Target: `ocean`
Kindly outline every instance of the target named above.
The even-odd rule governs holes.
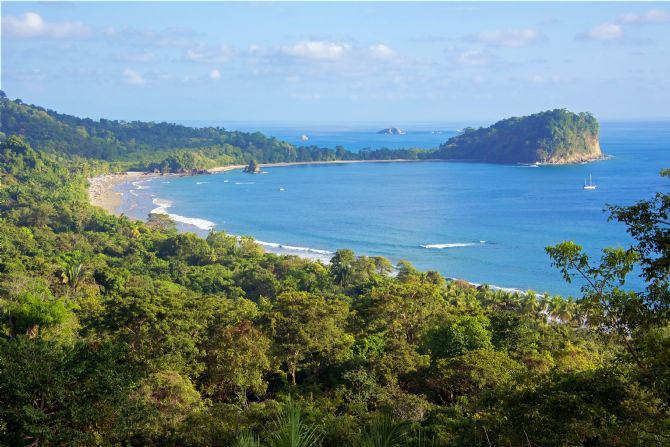
[[[607,220],[606,204],[628,205],[651,196],[657,191],[670,192],[670,181],[657,175],[662,168],[670,167],[670,122],[605,122],[601,124],[601,145],[609,160],[566,166],[536,166],[451,162],[382,163],[319,165],[265,168],[263,174],[251,175],[236,171],[193,177],[158,177],[119,185],[125,197],[120,211],[134,218],[145,218],[151,210],[170,213],[183,230],[206,234],[210,227],[235,235],[251,235],[270,251],[308,256],[327,261],[338,248],[350,248],[360,255],[381,255],[395,262],[406,259],[422,270],[436,270],[447,277],[501,287],[578,296],[580,283],[566,284],[545,253],[544,247],[572,239],[598,259],[602,247],[628,247],[631,241],[623,225]],[[293,126],[238,126],[240,130],[256,129],[298,145],[303,134],[309,136],[308,143],[331,148],[340,145],[355,151],[365,148],[436,147],[464,126],[458,125],[407,124],[407,134],[394,136],[375,134],[382,126],[339,126],[304,128]],[[645,287],[641,279],[632,273],[627,286],[637,291]],[[586,177],[591,176],[598,189],[589,191],[582,188]]]

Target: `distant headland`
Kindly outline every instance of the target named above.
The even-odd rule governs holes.
[[[0,114],[3,118],[1,134],[20,134],[32,145],[51,151],[87,158],[95,158],[115,163],[117,169],[158,173],[197,174],[208,172],[217,167],[246,166],[248,172],[257,172],[257,166],[281,163],[299,164],[333,162],[448,160],[453,161],[472,161],[492,163],[531,163],[554,164],[580,163],[604,158],[599,145],[599,124],[593,115],[586,113],[575,113],[562,109],[542,112],[527,116],[504,119],[486,128],[467,128],[436,148],[369,149],[353,152],[341,146],[333,148],[312,145],[297,146],[257,132],[251,133],[227,130],[221,127],[194,128],[176,124],[102,119],[97,121],[63,114],[37,106],[25,104],[20,99],[10,100],[0,90]],[[393,127],[377,132],[390,135],[403,135],[405,130]]]
[[[509,118],[498,122],[489,127],[476,129],[469,127],[440,146],[433,154],[434,158],[442,159],[465,160],[495,163],[525,163],[564,164],[585,162],[604,158],[599,143],[599,124],[595,117],[589,113],[574,113],[561,108],[525,116]]]

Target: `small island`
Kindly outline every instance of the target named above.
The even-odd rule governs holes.
[[[489,127],[476,129],[469,127],[440,146],[434,154],[439,159],[462,160],[495,163],[527,163],[560,164],[580,163],[604,158],[599,143],[599,124],[595,117],[589,113],[574,113],[561,108],[525,116],[509,118],[498,122]]]
[[[258,164],[256,160],[251,160],[248,165],[244,168],[243,172],[251,174],[257,174],[261,173],[261,168],[259,164]]]
[[[389,127],[391,128],[386,128],[378,131],[377,134],[394,135],[402,135],[406,134],[406,131],[396,127]]]

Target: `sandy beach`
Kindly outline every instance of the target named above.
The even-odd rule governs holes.
[[[118,174],[107,174],[95,177],[89,179],[89,186],[88,191],[89,201],[92,205],[100,207],[112,214],[119,215],[118,210],[122,202],[122,193],[115,191],[116,185],[132,179],[150,177],[156,174],[140,172],[130,171],[129,172]]]
[[[95,177],[89,179],[89,188],[88,190],[89,200],[92,205],[100,207],[109,212],[115,215],[119,215],[118,210],[122,202],[122,193],[115,191],[115,187],[119,184],[129,180],[133,180],[139,178],[148,178],[160,175],[159,174],[144,172],[130,171],[125,173],[107,174]],[[310,165],[342,164],[365,163],[388,163],[419,162],[430,161],[428,160],[416,160],[394,159],[392,160],[347,160],[325,161],[301,162],[292,162],[272,163],[258,164],[262,168],[284,167]],[[207,169],[206,172],[210,174],[215,174],[244,168],[248,165],[236,164]],[[186,175],[184,174],[167,174],[170,175]]]
[[[414,162],[418,162],[431,161],[429,160],[418,160],[396,159],[390,160],[345,160],[323,161],[293,162],[270,163],[258,164],[261,168],[284,167],[294,166],[313,165],[344,164],[365,163],[391,163]],[[217,167],[209,169],[206,172],[213,173],[218,173],[232,170],[245,168],[248,165],[228,165],[230,166]]]

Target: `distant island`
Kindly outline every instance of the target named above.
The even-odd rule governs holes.
[[[529,163],[560,164],[579,163],[603,158],[599,142],[599,124],[595,117],[589,113],[574,113],[561,108],[525,116],[509,118],[498,122],[489,127],[476,129],[469,127],[440,146],[433,154],[438,159],[465,160],[494,163]]]
[[[396,127],[392,127],[390,128],[386,128],[378,131],[377,134],[396,135],[402,135],[406,134],[406,131]]]

